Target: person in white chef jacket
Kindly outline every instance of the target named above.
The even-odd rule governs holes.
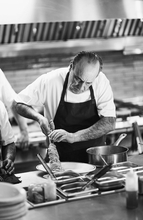
[[[15,137],[16,139],[16,146],[22,149],[24,149],[28,147],[29,141],[28,130],[27,126],[27,122],[25,118],[20,116],[15,110],[15,108],[13,106],[14,96],[15,98],[16,93],[10,84],[2,70],[0,68],[0,100],[3,102],[8,113],[9,116],[9,112],[13,112],[12,113],[19,127],[20,132],[18,136],[19,137]]]
[[[12,174],[14,171],[14,162],[16,154],[16,149],[14,141],[15,140],[13,131],[10,123],[9,120],[7,111],[3,103],[0,100],[0,144],[1,150],[0,152],[2,160],[0,162],[0,168],[4,168],[8,174]]]
[[[61,161],[65,161],[88,162],[88,156],[86,152],[86,149],[93,146],[104,145],[106,138],[106,134],[115,129],[115,118],[116,120],[115,105],[113,99],[113,93],[108,79],[102,71],[102,67],[103,65],[102,60],[98,55],[93,52],[87,51],[82,51],[76,55],[70,64],[70,66],[66,68],[60,68],[44,74],[39,77],[22,91],[18,95],[15,100],[15,105],[18,113],[25,117],[33,119],[39,123],[44,134],[52,139],[56,145]],[[34,106],[44,106],[44,116],[35,111]],[[50,120],[53,119],[55,128],[52,132],[50,129]]]

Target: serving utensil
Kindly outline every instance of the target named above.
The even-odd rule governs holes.
[[[112,164],[108,164],[101,169],[95,174],[93,176],[91,179],[91,180],[88,181],[82,188],[83,190],[94,182],[99,178],[102,176],[112,168]]]
[[[55,175],[52,171],[48,165],[44,160],[40,154],[38,152],[37,156],[43,166],[47,172],[53,180],[57,180]]]
[[[100,157],[105,164],[105,165],[109,165],[108,164],[105,160],[101,154],[99,154]]]
[[[55,175],[52,171],[48,165],[44,160],[40,154],[38,152],[37,156],[40,161],[45,169],[52,179],[56,182],[58,181]],[[61,191],[57,186],[56,189],[62,196],[66,201],[67,199],[67,198],[66,194]]]

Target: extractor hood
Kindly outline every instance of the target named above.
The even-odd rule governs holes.
[[[126,18],[130,19],[137,18],[143,18],[143,0],[23,0],[0,0],[0,24],[7,24],[28,23],[47,22],[70,21],[77,21],[100,20],[105,19],[122,18]]]
[[[28,50],[28,54],[34,54],[45,51],[51,54],[52,53],[75,53],[81,50],[94,50],[98,51],[125,50],[129,52],[131,48],[135,49],[143,45],[143,0],[23,0],[0,0],[0,57],[15,56],[26,54]]]

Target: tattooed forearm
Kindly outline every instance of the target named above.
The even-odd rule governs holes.
[[[9,144],[5,146],[2,147],[2,157],[4,161],[6,158],[7,158],[13,161],[15,160],[16,152],[16,148],[14,143],[10,143],[12,144]]]
[[[90,127],[86,129],[82,130],[79,131],[75,133],[75,142],[84,141],[92,139],[95,139],[100,137],[115,129],[115,118],[113,117],[102,117],[99,121]]]
[[[40,114],[36,111],[30,106],[23,103],[18,103],[14,101],[13,106],[18,114],[26,118],[32,119],[36,121],[37,121],[41,118],[41,114]]]

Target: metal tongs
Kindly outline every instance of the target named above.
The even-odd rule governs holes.
[[[43,166],[47,172],[53,180],[57,180],[55,175],[52,171],[51,169],[42,157],[38,152],[37,156]],[[51,131],[55,129],[55,128],[52,118],[49,123]],[[49,137],[49,144],[53,143],[52,142],[52,141]]]
[[[92,178],[92,179],[87,182],[82,188],[82,190],[85,190],[85,188],[92,184],[94,182],[99,178],[102,176],[112,168],[112,164],[108,164],[106,165],[95,174]]]
[[[50,176],[55,182],[58,181],[55,175],[52,171],[48,165],[44,160],[40,154],[38,152],[37,156],[43,166],[47,172]],[[56,186],[56,190],[63,196],[63,198],[67,200],[67,197],[65,193],[57,187]]]
[[[40,154],[38,152],[37,156],[43,166],[47,172],[53,180],[57,180],[55,175],[52,171],[50,167],[48,165],[44,160]]]

